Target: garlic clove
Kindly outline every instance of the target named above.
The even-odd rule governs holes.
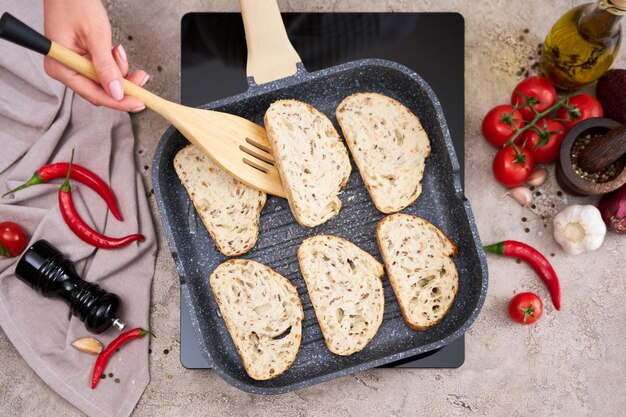
[[[532,200],[532,193],[527,187],[519,186],[521,187],[516,187],[509,190],[505,195],[508,195],[515,199],[522,207],[527,207],[531,204]]]
[[[547,178],[548,172],[546,168],[542,167],[537,169],[530,175],[530,176],[527,181],[527,184],[531,186],[536,186],[534,187],[540,186],[546,182]]]
[[[80,351],[92,354],[98,354],[102,352],[103,348],[102,344],[97,340],[93,338],[89,337],[80,338],[71,343],[73,347]]]

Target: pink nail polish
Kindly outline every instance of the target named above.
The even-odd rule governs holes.
[[[116,47],[116,48],[119,55],[122,60],[122,61],[127,62],[127,56],[125,50],[121,44]]]
[[[145,106],[141,106],[134,108],[130,110],[130,112],[135,113],[137,113],[145,109]]]
[[[112,98],[117,101],[121,101],[124,97],[124,94],[122,86],[119,80],[112,80],[108,85],[109,93]]]
[[[144,78],[140,83],[139,85],[142,86],[144,86],[150,78],[150,75],[147,74]]]

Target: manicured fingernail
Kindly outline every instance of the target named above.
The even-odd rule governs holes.
[[[119,80],[112,80],[108,85],[109,92],[112,98],[117,101],[121,101],[124,97],[124,94],[122,86]]]
[[[119,55],[122,60],[122,61],[127,62],[127,56],[125,50],[121,44],[116,48]]]
[[[140,83],[139,85],[142,86],[144,86],[150,78],[150,75],[146,74],[146,75]]]
[[[140,106],[135,108],[134,108],[130,110],[133,113],[137,113],[145,109],[145,106]]]

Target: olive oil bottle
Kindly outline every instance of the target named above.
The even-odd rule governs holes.
[[[620,18],[626,14],[626,0],[600,0],[596,3],[586,4],[573,8],[561,17],[554,25],[545,39],[541,59],[541,72],[558,87],[564,90],[572,90],[577,89],[598,79],[610,68],[619,49],[621,38]]]

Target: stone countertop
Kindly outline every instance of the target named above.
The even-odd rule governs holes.
[[[527,0],[523,2],[497,1],[412,0],[364,1],[279,0],[282,11],[352,11],[391,12],[456,11],[464,14],[466,26],[466,106],[465,149],[466,194],[472,205],[482,240],[487,243],[508,239],[522,240],[538,248],[549,257],[562,280],[563,306],[559,313],[552,308],[547,291],[531,269],[512,260],[488,256],[490,273],[489,292],[482,312],[466,336],[466,362],[460,369],[372,370],[279,396],[256,396],[234,389],[211,371],[188,371],[179,362],[179,284],[152,195],[148,196],[159,232],[160,248],[152,293],[151,327],[159,337],[151,341],[151,381],[135,411],[134,416],[226,415],[251,416],[334,416],[493,415],[521,416],[536,415],[624,415],[626,396],[622,395],[626,378],[626,358],[624,354],[626,275],[618,265],[617,257],[626,253],[626,239],[610,233],[599,251],[579,256],[567,256],[552,239],[552,225],[504,195],[504,189],[492,178],[490,164],[495,151],[481,138],[481,119],[491,107],[509,100],[512,89],[535,60],[537,47],[555,20],[568,9],[584,2]],[[180,100],[180,18],[189,11],[239,11],[236,0],[164,2],[104,0],[112,22],[115,43],[123,43],[133,66],[145,69],[153,76],[146,87],[170,100]],[[33,415],[72,416],[81,414],[44,384],[18,354],[0,330],[0,362],[4,367],[0,377],[1,415]],[[149,110],[132,118],[137,139],[136,160],[149,192],[151,158],[167,123]],[[539,324],[523,327],[509,321],[506,305],[515,292],[532,291],[540,294],[547,308]],[[613,66],[626,68],[626,53],[622,52]],[[549,196],[556,191],[553,177],[544,189]],[[569,198],[568,203],[596,202],[590,198]]]

